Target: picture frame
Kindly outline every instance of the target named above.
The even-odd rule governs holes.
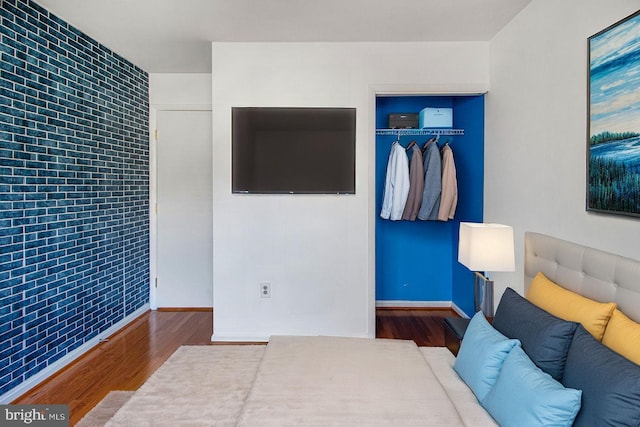
[[[586,207],[587,211],[640,217],[640,10],[588,38],[588,103],[587,126],[587,170]]]

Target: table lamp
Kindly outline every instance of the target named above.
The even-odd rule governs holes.
[[[488,279],[484,274],[489,271],[495,272],[502,271],[515,271],[513,227],[499,224],[461,222],[459,232],[459,244],[458,261],[474,273],[474,294],[475,312],[482,311],[485,317],[493,317],[494,312],[493,281]]]

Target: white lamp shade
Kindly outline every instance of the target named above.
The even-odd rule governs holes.
[[[460,222],[458,261],[472,271],[484,272],[491,271],[495,272],[502,271],[515,271],[513,227],[499,224],[472,223]]]

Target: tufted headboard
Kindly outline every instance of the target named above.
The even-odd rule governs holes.
[[[640,261],[635,260],[538,233],[525,232],[525,291],[534,277],[539,271],[556,283],[570,290],[592,299],[603,302],[615,301],[619,309],[634,320],[640,322]]]

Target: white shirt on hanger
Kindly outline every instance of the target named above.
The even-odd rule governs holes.
[[[380,215],[382,219],[401,220],[409,192],[410,184],[408,157],[403,147],[397,141],[392,144],[388,162],[382,207]]]

